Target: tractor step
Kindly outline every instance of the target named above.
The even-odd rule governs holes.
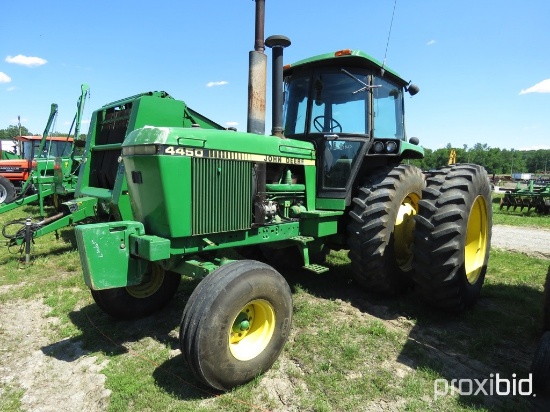
[[[293,236],[295,237],[291,237],[290,240],[299,243],[304,244],[304,245],[315,240],[315,238],[314,237],[306,236]]]
[[[308,264],[310,265],[303,266],[303,269],[310,271],[314,273],[319,274],[326,272],[330,269],[328,268],[318,264]]]

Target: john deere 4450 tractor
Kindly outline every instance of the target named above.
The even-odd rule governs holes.
[[[274,99],[273,136],[198,127],[168,127],[146,126],[130,132],[122,144],[120,166],[125,172],[134,220],[76,226],[76,235],[86,283],[98,305],[106,312],[121,319],[147,316],[166,304],[176,291],[181,278],[203,278],[187,302],[181,322],[180,343],[184,358],[198,380],[223,391],[250,380],[273,365],[290,334],[293,307],[292,294],[286,281],[264,255],[318,273],[325,271],[323,257],[329,249],[349,249],[352,275],[363,288],[394,295],[413,283],[433,306],[456,312],[474,304],[483,283],[489,255],[492,220],[489,181],[483,167],[467,164],[449,166],[425,176],[418,168],[405,162],[424,156],[416,138],[407,139],[405,131],[404,100],[406,94],[414,95],[419,89],[362,51],[343,50],[313,57],[274,70],[274,95],[284,91],[284,99]],[[254,260],[230,260],[222,257],[230,247],[249,252]],[[287,38],[273,36],[265,42],[282,56],[282,48],[290,43]]]

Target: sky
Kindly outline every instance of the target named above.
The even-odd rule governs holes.
[[[418,137],[422,146],[434,150],[450,144],[454,147],[471,147],[477,143],[508,150],[550,149],[550,1],[546,0],[395,0],[266,0],[265,37],[276,34],[288,36],[293,44],[285,50],[284,64],[319,54],[345,49],[361,49],[420,87],[420,93],[405,100],[407,135]],[[17,124],[17,117],[31,133],[43,133],[52,103],[60,105],[54,130],[64,133],[69,131],[83,82],[90,86],[82,130],[87,132],[92,112],[107,103],[143,92],[162,90],[220,124],[246,132],[248,53],[254,49],[254,22],[255,4],[253,0],[156,1],[130,0],[104,1],[21,0],[3,2],[0,8],[4,17],[0,26],[0,129]],[[271,130],[271,80],[268,74],[266,132]],[[268,48],[268,73],[271,67],[271,53]]]

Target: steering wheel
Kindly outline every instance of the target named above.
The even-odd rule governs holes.
[[[324,130],[324,120],[325,116],[318,116],[313,119],[313,124],[316,130],[320,132],[335,132],[337,128],[339,129],[339,133],[342,133],[342,127],[340,123],[336,120],[332,118],[330,120],[330,126],[328,131]]]

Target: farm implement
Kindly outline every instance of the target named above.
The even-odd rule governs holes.
[[[516,189],[506,191],[503,197],[500,201],[500,207],[501,211],[505,206],[507,211],[512,208],[514,212],[518,207],[520,211],[526,208],[528,212],[533,208],[537,213],[544,214],[550,214],[550,183],[543,186],[535,185],[534,180],[531,180],[526,188],[520,188],[520,183],[518,183]]]
[[[80,130],[82,114],[84,109],[85,99],[88,93],[89,87],[83,83],[81,87],[81,94],[77,103],[77,110],[69,135],[75,125],[74,137],[56,137],[48,135],[58,113],[58,104],[52,104],[50,114],[42,136],[20,136],[16,138],[21,148],[21,158],[0,160],[0,214],[34,202],[39,202],[40,217],[45,217],[45,200],[51,199],[58,204],[60,199],[70,196],[75,190],[81,157],[76,154],[75,149]]]

